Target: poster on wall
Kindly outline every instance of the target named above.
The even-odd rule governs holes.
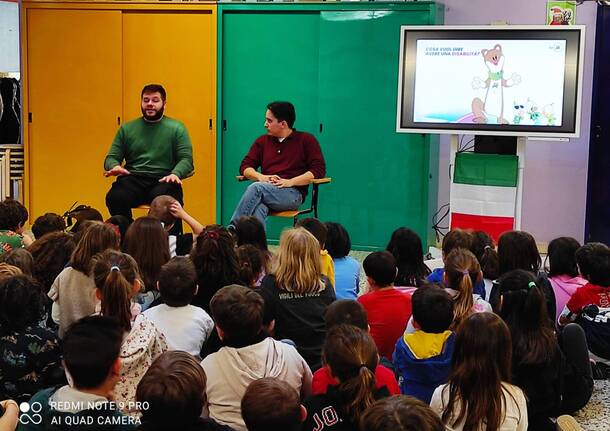
[[[576,12],[576,3],[572,1],[548,1],[546,11],[546,25],[573,25],[577,22],[575,20]]]

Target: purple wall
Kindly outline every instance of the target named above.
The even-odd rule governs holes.
[[[576,24],[586,25],[585,58],[582,103],[581,137],[567,142],[529,141],[526,146],[526,164],[524,174],[522,229],[528,231],[540,242],[548,242],[557,236],[571,236],[582,242],[584,237],[587,183],[587,174],[592,84],[595,37],[596,7],[595,2],[586,2],[576,8]],[[546,0],[512,0],[508,2],[501,0],[445,0],[445,25],[485,25],[497,21],[506,21],[510,24],[545,24]],[[449,151],[449,135],[442,135],[439,162],[439,178],[438,201],[439,206],[449,202],[449,179],[448,175]]]

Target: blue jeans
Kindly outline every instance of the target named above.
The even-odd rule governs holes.
[[[231,218],[231,223],[235,222],[242,216],[253,216],[262,222],[264,227],[266,224],[266,219],[270,210],[275,211],[295,210],[302,204],[302,196],[298,189],[293,187],[287,188],[279,188],[271,183],[261,182],[253,182],[247,188],[241,198]]]

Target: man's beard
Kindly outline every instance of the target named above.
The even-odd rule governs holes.
[[[150,122],[156,122],[160,120],[164,114],[164,106],[158,111],[157,111],[155,115],[151,116],[147,115],[146,113],[146,109],[143,108],[141,109],[144,120]]]

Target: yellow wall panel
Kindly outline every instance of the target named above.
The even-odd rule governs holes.
[[[150,83],[161,83],[167,91],[166,115],[182,121],[188,129],[193,145],[195,175],[183,182],[185,208],[202,223],[206,224],[215,222],[215,163],[215,131],[209,127],[215,124],[215,77],[216,39],[215,10],[210,9],[200,11],[147,11],[131,10],[123,12],[122,21],[123,38],[122,42],[123,72],[123,110],[126,121],[140,116],[140,93],[143,86]],[[112,137],[108,135],[108,146]]]
[[[103,177],[103,158],[117,127],[117,117],[121,116],[122,103],[121,82],[121,11],[26,9],[25,24],[27,47],[27,110],[32,113],[32,123],[28,124],[27,137],[28,206],[31,220],[45,212],[63,213],[75,201],[91,205],[105,212],[104,196],[111,182]]]

